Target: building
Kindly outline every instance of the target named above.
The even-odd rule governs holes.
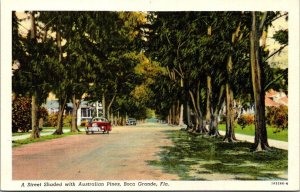
[[[102,112],[102,104],[97,102],[90,102],[82,100],[78,109],[77,116],[77,125],[80,125],[82,121],[82,120],[91,119],[96,116],[101,116]],[[49,99],[49,97],[44,105],[43,105],[47,110],[49,114],[58,113],[59,111],[59,104],[58,99],[53,98]],[[66,115],[70,115],[72,114],[73,104],[71,103],[67,103],[64,113]],[[97,110],[98,108],[98,112],[97,114]]]
[[[279,92],[272,89],[271,89],[267,91],[265,95],[265,106],[268,107],[266,106],[272,107],[270,106],[278,107],[282,105],[287,106],[288,106],[288,97],[285,92],[281,91],[279,91]]]

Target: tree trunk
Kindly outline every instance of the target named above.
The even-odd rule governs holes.
[[[226,133],[224,139],[224,141],[233,142],[235,139],[236,141],[234,130],[234,118],[233,99],[233,92],[231,86],[231,80],[230,80],[232,73],[232,64],[233,66],[232,60],[232,56],[230,55],[228,59],[227,66],[227,75],[228,75],[226,83]]]
[[[63,134],[63,118],[65,107],[66,106],[67,98],[62,98],[64,99],[60,99],[59,102],[59,106],[58,121],[57,128],[53,134],[55,135],[59,135]]]
[[[204,119],[203,114],[202,115],[200,104],[201,100],[200,91],[200,82],[198,82],[196,97],[197,102],[196,103],[197,108],[199,116],[198,121],[197,132],[201,133],[202,134],[206,134],[208,131],[204,125],[204,121],[203,123]]]
[[[220,112],[221,109],[224,101],[224,95],[225,91],[224,91],[225,89],[223,84],[220,89],[220,91],[217,104],[216,103],[213,115],[211,128],[209,131],[209,135],[214,136],[220,136],[220,134],[218,128],[218,119]]]
[[[32,132],[30,137],[33,139],[39,138],[40,136],[38,125],[37,110],[37,91],[34,91],[32,94],[31,111],[31,116]],[[36,28],[35,21],[34,12],[32,12],[30,13],[31,25],[31,35],[30,33],[31,40],[32,42],[36,42]]]
[[[106,117],[106,109],[105,96],[103,92],[102,99],[102,116],[105,117]]]
[[[31,107],[31,116],[32,120],[31,118],[32,128],[31,137],[29,138],[35,139],[40,137],[39,129],[38,125],[37,110],[37,109],[36,92],[37,91],[35,91],[32,96]]]
[[[110,110],[113,103],[115,99],[116,95],[115,93],[107,108],[107,116],[109,121],[111,119],[112,120],[110,117]]]
[[[212,126],[213,113],[212,108],[212,89],[211,76],[209,75],[207,75],[207,88],[206,93],[207,91],[206,102],[206,117],[205,115],[206,123],[206,129],[211,130]]]
[[[80,132],[79,128],[78,130],[77,121],[77,114],[80,103],[81,102],[76,100],[76,96],[74,94],[72,97],[73,110],[72,108],[72,119],[71,128],[71,132]]]
[[[193,110],[195,114],[195,126],[193,128],[194,133],[196,130],[196,132],[205,133],[206,131],[205,132],[205,127],[203,125],[203,118],[202,114],[200,110],[200,106],[199,101],[200,103],[200,98],[199,89],[197,89],[197,93],[198,92],[196,97],[197,97],[195,101],[195,97],[192,91],[189,91],[190,95],[194,110]]]
[[[182,103],[180,106],[180,111],[179,124],[181,127],[184,123],[183,122],[184,111],[184,107]],[[184,82],[182,77],[181,79],[181,83],[180,81],[181,85],[180,83],[182,90],[184,86]]]
[[[260,60],[259,39],[258,23],[256,19],[256,13],[252,11],[252,26],[250,34],[250,56],[251,70],[252,80],[253,92],[255,104],[255,133],[254,146],[254,150],[259,151],[265,150],[269,150],[269,146],[267,138],[266,124],[265,119],[265,113],[264,86],[263,84],[264,76],[262,68],[262,64]]]
[[[192,128],[191,121],[191,117],[190,110],[189,101],[186,101],[184,109],[185,114],[185,118],[184,121],[187,126],[187,130],[191,128]]]

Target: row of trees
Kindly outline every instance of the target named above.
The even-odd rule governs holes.
[[[226,134],[224,140],[232,142],[236,139],[234,133],[234,125],[237,103],[245,106],[255,102],[255,124],[256,128],[255,149],[260,150],[268,149],[265,121],[264,93],[267,88],[287,86],[287,70],[269,68],[268,59],[288,45],[287,30],[281,30],[273,36],[282,46],[279,50],[269,55],[266,45],[267,30],[274,20],[281,17],[287,17],[287,13],[273,12],[152,12],[145,13],[140,12],[27,12],[32,25],[26,38],[19,35],[20,22],[13,12],[13,61],[19,60],[20,66],[14,73],[13,80],[13,91],[17,94],[30,95],[32,103],[32,138],[39,137],[36,114],[37,108],[44,102],[50,90],[59,98],[60,110],[58,121],[58,127],[55,134],[62,134],[63,111],[68,101],[72,101],[73,107],[71,131],[78,131],[76,123],[77,110],[84,94],[89,101],[101,101],[104,108],[103,115],[110,118],[117,113],[121,116],[130,115],[145,119],[147,107],[154,109],[161,119],[167,119],[170,124],[187,124],[189,131],[218,136],[218,117],[225,102],[226,106]],[[286,78],[285,85],[277,83]]]
[[[156,102],[153,106],[161,117],[167,118],[170,124],[181,124],[182,118],[188,126],[188,130],[219,137],[218,126],[218,117],[224,102],[226,106],[226,134],[224,140],[230,142],[236,140],[234,132],[234,124],[236,116],[238,103],[245,107],[251,103],[255,104],[255,150],[269,150],[269,145],[267,140],[264,97],[266,89],[279,87],[287,90],[287,69],[283,70],[270,68],[268,64],[268,59],[279,52],[288,45],[287,30],[280,30],[273,37],[283,46],[270,55],[266,45],[267,32],[273,21],[282,17],[287,17],[287,13],[272,12],[159,12],[148,15],[152,24],[148,25],[149,30],[146,53],[148,57],[160,62],[161,66],[165,69],[165,74],[157,78],[156,83],[149,87],[154,93],[151,100]]]
[[[76,120],[78,108],[83,97],[91,102],[96,101],[101,101],[103,105],[103,115],[110,119],[114,114],[124,119],[125,115],[131,115],[141,119],[146,118],[146,106],[135,98],[140,96],[136,90],[143,80],[143,72],[134,69],[139,65],[145,65],[144,62],[148,62],[140,51],[139,44],[139,40],[141,36],[138,26],[145,23],[145,14],[136,12],[48,12],[41,11],[37,12],[24,12],[29,17],[24,19],[31,22],[31,27],[28,31],[28,36],[22,36],[19,30],[23,28],[22,21],[17,17],[17,13],[13,11],[13,61],[20,64],[13,74],[13,90],[16,95],[25,95],[31,97],[31,112],[32,138],[38,138],[39,134],[37,113],[38,109],[47,97],[49,92],[53,92],[59,100],[58,127],[54,134],[63,134],[63,114],[67,102],[71,101],[73,105],[71,132],[79,131]]]

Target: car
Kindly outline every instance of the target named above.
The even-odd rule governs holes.
[[[106,118],[102,117],[95,117],[89,122],[86,128],[86,134],[92,133],[90,134],[99,133],[105,133],[109,134],[109,133],[112,129],[111,122],[109,122]]]
[[[135,118],[128,118],[127,122],[126,120],[126,125],[136,125],[137,123]]]

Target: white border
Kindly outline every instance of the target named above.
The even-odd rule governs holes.
[[[11,121],[11,57],[11,11],[14,10],[20,11],[25,10],[88,10],[137,11],[239,11],[265,11],[270,10],[285,11],[289,11],[289,97],[289,156],[288,185],[271,185],[271,181],[168,181],[171,187],[158,188],[156,187],[142,188],[142,190],[222,190],[272,190],[276,191],[280,190],[299,190],[299,97],[299,0],[293,0],[255,0],[211,0],[207,1],[187,0],[54,0],[50,1],[30,0],[2,0],[1,3],[1,190],[69,190],[72,188],[63,188],[47,187],[37,188],[20,188],[22,181],[12,181],[12,156],[10,123]],[[80,188],[76,187],[75,190],[141,190],[141,187],[117,188],[107,188],[92,187]],[[43,183],[45,181],[38,181]]]

